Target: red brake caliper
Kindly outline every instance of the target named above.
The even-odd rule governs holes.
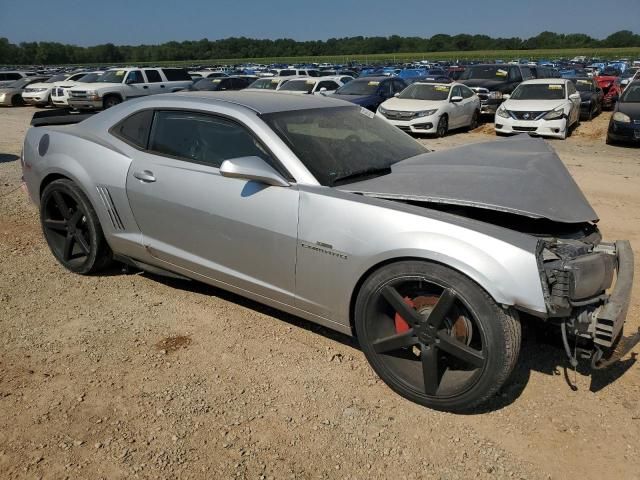
[[[408,331],[410,327],[406,320],[397,313],[395,315],[395,323],[396,333],[402,333]],[[415,309],[415,303],[408,297],[403,297],[406,304]]]

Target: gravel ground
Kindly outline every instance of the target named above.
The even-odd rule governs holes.
[[[374,375],[357,345],[349,338],[209,286],[114,270],[100,276],[80,277],[63,270],[50,255],[39,228],[37,212],[20,189],[19,152],[33,108],[0,109],[0,476],[7,478],[276,478],[417,478],[640,479],[640,370],[632,357],[605,371],[591,374],[585,369],[568,375],[578,388],[573,392],[564,377],[564,353],[534,324],[526,324],[520,362],[511,384],[481,413],[459,416],[431,411],[399,398]],[[599,213],[605,238],[630,238],[640,259],[640,150],[604,145],[608,113],[589,123],[583,123],[568,140],[551,142]],[[442,140],[421,139],[435,150],[494,138],[489,124],[471,133],[456,133]],[[640,290],[636,288],[628,318],[631,329],[640,326]]]

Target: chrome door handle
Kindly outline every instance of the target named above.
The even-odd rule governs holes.
[[[139,180],[146,183],[151,183],[156,181],[156,179],[152,172],[148,170],[145,170],[141,172],[135,172],[134,171],[133,176]]]

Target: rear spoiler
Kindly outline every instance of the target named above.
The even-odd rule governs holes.
[[[61,108],[62,109],[55,109],[37,112],[33,115],[31,122],[31,126],[38,127],[52,125],[67,125],[79,123],[95,114],[97,112],[74,112],[70,110]]]

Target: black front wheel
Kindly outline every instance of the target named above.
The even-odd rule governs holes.
[[[505,382],[515,366],[519,353],[521,338],[520,324],[515,312],[503,309],[482,289],[465,275],[441,265],[424,261],[402,261],[382,267],[368,278],[363,285],[356,302],[355,313],[355,326],[358,339],[371,366],[387,385],[402,396],[412,401],[434,409],[453,412],[463,412],[471,410],[489,399]]]
[[[118,97],[114,95],[110,95],[106,97],[105,97],[103,101],[103,108],[106,109],[110,108],[119,104],[123,101]]]
[[[442,115],[439,120],[437,127],[436,133],[437,137],[445,137],[448,131],[448,118],[446,115]]]
[[[44,235],[51,250],[58,261],[66,268],[76,273],[83,274],[95,273],[110,263],[112,255],[104,236],[96,213],[88,199],[81,189],[70,180],[66,179],[60,179],[52,182],[44,188],[41,198],[41,223]]]

